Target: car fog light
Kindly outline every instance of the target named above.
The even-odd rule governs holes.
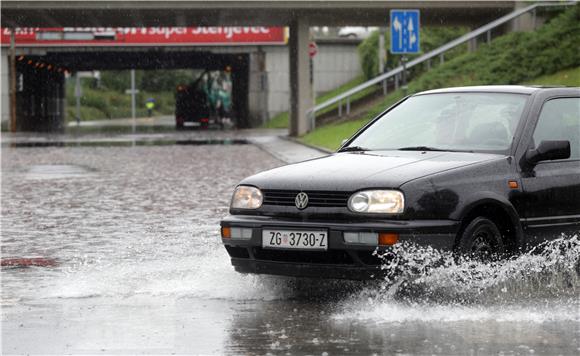
[[[344,241],[347,243],[359,243],[359,235],[358,233],[346,232],[344,234]]]
[[[376,246],[378,243],[378,233],[362,232],[346,232],[343,234],[345,243],[354,244],[359,244],[372,245]]]
[[[231,238],[234,239],[242,239],[247,240],[251,239],[252,235],[252,229],[250,228],[240,228],[232,227],[231,230]]]

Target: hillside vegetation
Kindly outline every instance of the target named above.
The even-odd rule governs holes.
[[[80,120],[91,120],[121,118],[131,117],[131,96],[125,93],[125,90],[130,88],[130,71],[102,71],[100,80],[92,78],[81,78],[82,91],[80,116]],[[175,107],[175,89],[178,84],[187,84],[194,80],[195,72],[191,70],[145,70],[136,72],[136,86],[139,92],[136,96],[136,117],[144,117],[148,115],[145,106],[145,101],[150,98],[155,99],[155,109],[152,115],[172,115]],[[66,96],[67,102],[66,121],[75,120],[76,114],[75,79],[71,77],[66,82]]]
[[[578,75],[580,64],[580,5],[575,5],[556,17],[534,32],[514,32],[495,39],[489,44],[481,44],[476,51],[462,54],[436,67],[409,83],[407,94],[435,88],[472,85],[515,84],[569,85],[580,86]],[[403,98],[405,94],[401,89],[387,96],[382,102],[369,108],[366,113],[349,121],[323,126],[304,136],[302,140],[307,143],[335,150],[344,139],[349,137],[367,122],[394,103]]]

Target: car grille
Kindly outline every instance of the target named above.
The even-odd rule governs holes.
[[[304,191],[308,196],[308,207],[346,207],[348,200],[351,195],[351,192],[323,191]],[[301,191],[281,190],[263,190],[264,197],[263,204],[266,205],[289,206],[295,206],[295,201],[296,195]]]

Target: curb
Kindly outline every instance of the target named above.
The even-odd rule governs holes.
[[[299,139],[287,136],[277,136],[280,138],[289,141],[299,144],[300,144],[309,148],[317,150],[323,153],[328,154],[336,153],[336,151],[330,150],[329,149],[313,145],[303,142]]]
[[[277,160],[285,164],[290,164],[290,162],[288,161],[283,157],[279,155],[273,151],[268,149],[262,144],[257,142],[250,139],[249,142],[251,142],[251,144],[255,146],[262,151],[268,154]]]

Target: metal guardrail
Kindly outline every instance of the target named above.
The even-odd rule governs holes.
[[[535,12],[538,7],[547,7],[568,6],[577,4],[577,1],[562,3],[538,3],[512,12],[458,38],[449,42],[442,46],[408,62],[405,66],[407,69],[430,60],[438,56],[442,64],[444,61],[444,53],[485,33],[487,34],[487,42],[491,42],[491,31],[496,28],[528,12],[533,11],[533,20],[535,24]],[[346,110],[347,116],[350,112],[350,98],[351,96],[377,84],[383,82],[383,89],[385,96],[387,92],[386,80],[396,76],[396,84],[398,84],[398,77],[403,71],[402,65],[392,70],[382,74],[347,91],[339,95],[311,108],[307,113],[312,122],[312,129],[314,126],[316,112],[338,103],[339,116],[342,115],[342,101],[346,101]]]

